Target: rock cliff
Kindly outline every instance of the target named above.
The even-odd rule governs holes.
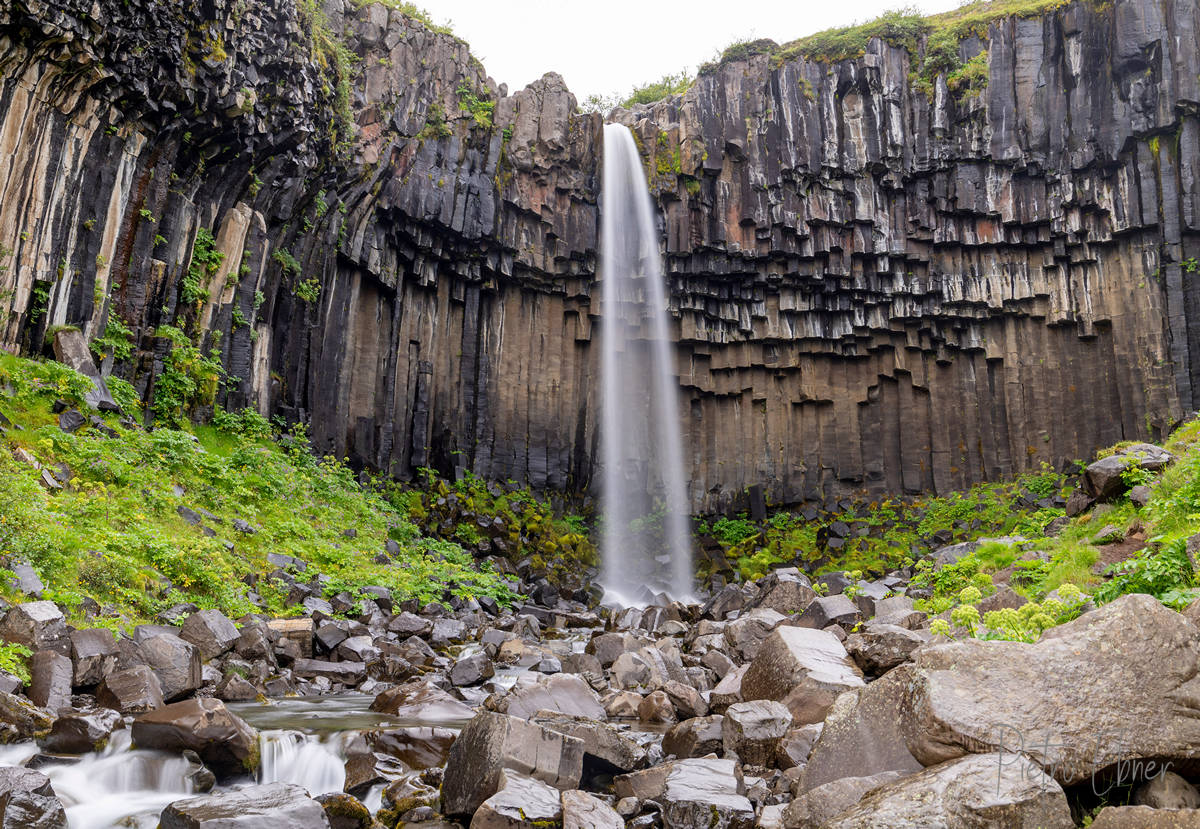
[[[463,43],[385,6],[343,1],[131,0],[4,0],[0,27],[0,346],[36,353],[54,327],[74,324],[94,339],[131,330],[132,351],[111,366],[151,400],[172,349],[171,325],[217,356],[228,376],[213,395],[200,389],[185,401],[199,415],[214,402],[309,422],[316,447],[405,478],[424,465],[578,491],[589,487],[596,457],[597,357],[593,336],[601,117],[584,113],[555,74],[511,95],[491,81]],[[1048,463],[1060,465],[1120,439],[1160,438],[1200,397],[1200,102],[1199,7],[1191,0],[1123,0],[1110,4],[1069,3],[1039,18],[1002,18],[958,45],[964,60],[986,50],[987,86],[957,94],[938,76],[930,92],[916,88],[907,51],[874,39],[859,58],[833,62],[759,55],[715,67],[683,95],[613,114],[639,137],[661,217],[695,508],[722,508],[746,486],[765,483],[773,500],[797,501],[850,491],[943,491]]]

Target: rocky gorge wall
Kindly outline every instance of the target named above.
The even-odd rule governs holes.
[[[464,44],[382,5],[231,0],[178,3],[5,0],[0,26],[0,346],[36,353],[53,326],[74,325],[99,338],[115,315],[133,332],[134,352],[112,368],[151,400],[172,345],[159,326],[176,325],[218,356],[230,377],[215,401],[309,422],[316,447],[405,478],[424,465],[576,491],[589,487],[597,454],[596,255],[601,117],[577,112],[574,98],[555,74],[511,95],[490,80]],[[953,94],[941,76],[929,96],[913,87],[909,54],[875,39],[861,58],[832,63],[758,55],[703,74],[686,94],[611,115],[632,128],[642,146],[662,223],[694,507],[722,509],[747,486],[763,483],[771,500],[794,502],[862,489],[878,492],[944,491],[1048,463],[1059,466],[1119,439],[1158,438],[1195,405],[1200,388],[1200,273],[1199,6],[1184,0],[1124,0],[1098,8],[1081,1],[1035,19],[1004,18],[959,45],[963,59],[988,49],[987,85],[976,95]],[[331,64],[339,42],[355,53],[353,83],[339,87]],[[201,230],[211,231],[219,264],[196,268],[208,249]]]

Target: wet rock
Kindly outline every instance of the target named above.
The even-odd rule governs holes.
[[[163,699],[169,702],[183,697],[202,686],[202,668],[200,651],[192,644],[173,634],[161,633],[149,637],[139,643],[138,650],[141,661],[153,671],[160,683]]]
[[[606,696],[602,702],[608,717],[618,719],[633,719],[637,717],[637,710],[643,698],[640,694],[628,691],[618,691]]]
[[[28,695],[33,703],[54,713],[69,703],[72,690],[73,667],[70,659],[54,651],[42,650],[35,653],[30,661],[31,680]]]
[[[607,804],[586,792],[578,790],[571,790],[561,793],[561,800],[563,829],[624,829],[626,823],[621,816]]]
[[[451,696],[440,688],[425,682],[415,682],[395,687],[383,692],[376,697],[371,706],[372,711],[394,715],[399,718],[441,723],[464,722],[471,719],[476,715],[474,709]]]
[[[48,732],[55,717],[52,713],[38,707],[23,696],[0,692],[0,742],[5,743],[36,737]]]
[[[128,669],[111,673],[103,679],[97,690],[97,699],[100,704],[125,714],[141,713],[159,708],[163,705],[163,696],[160,683],[156,675],[148,666],[137,665]]]
[[[90,686],[98,684],[115,668],[118,649],[116,640],[111,631],[104,628],[74,630],[70,633],[71,649],[71,657],[73,665],[73,683],[77,686]]]
[[[1137,788],[1133,797],[1133,804],[1147,806],[1157,809],[1200,809],[1200,791],[1180,775],[1170,771],[1162,771]]]
[[[507,770],[500,774],[500,789],[483,802],[472,818],[470,825],[473,829],[539,829],[559,825],[562,821],[561,793],[556,789],[536,779]]]
[[[495,711],[526,719],[543,710],[600,720],[605,720],[607,716],[595,692],[580,677],[567,674],[558,675],[537,677],[526,675],[520,677],[509,693],[496,700]]]
[[[273,829],[328,829],[329,823],[321,804],[309,797],[302,787],[290,784],[272,783],[176,801],[165,808],[160,815],[159,829],[250,829],[269,826]]]
[[[234,623],[218,610],[208,609],[191,614],[184,623],[179,633],[179,637],[197,647],[204,660],[211,660],[230,650],[239,639],[239,633]]]
[[[929,641],[930,635],[924,631],[913,631],[893,625],[868,622],[860,632],[851,634],[844,644],[846,651],[863,673],[873,676],[879,676],[907,661],[917,648]]]
[[[322,807],[329,824],[330,829],[373,829],[376,825],[369,809],[354,796],[343,792],[319,794],[315,799]]]
[[[864,685],[861,673],[850,659],[841,643],[829,632],[797,627],[781,627],[764,640],[761,650],[748,669],[741,683],[741,697],[746,701],[765,699],[783,702],[790,710],[797,725],[822,721],[839,693]]]
[[[708,713],[708,706],[700,692],[691,686],[680,682],[669,681],[663,684],[661,690],[666,693],[678,716],[684,719],[703,716]]]
[[[481,804],[501,789],[503,770],[531,777],[561,790],[577,789],[581,778],[584,749],[580,740],[512,716],[491,712],[482,712],[467,724],[452,747],[446,766],[442,789],[442,809],[448,815],[472,816]]]
[[[414,636],[427,637],[432,629],[432,621],[423,617],[410,612],[404,611],[394,617],[388,624],[388,631],[403,636]]]
[[[584,774],[631,772],[647,762],[647,752],[645,748],[609,724],[584,717],[540,712],[531,722],[543,727],[580,740],[584,749]]]
[[[1200,758],[1200,722],[1180,699],[1189,699],[1187,689],[1200,682],[1200,628],[1147,595],[1131,594],[1046,632],[1037,643],[969,640],[921,648],[910,667],[912,672],[905,698],[904,734],[912,754],[926,766],[988,747],[1017,745],[1065,785],[1081,782],[1116,764],[1151,757],[1179,766]]]
[[[671,728],[664,737],[662,745],[664,754],[671,755],[681,759],[700,757],[712,753],[718,753],[723,749],[722,715],[713,715],[684,720]]]
[[[40,772],[29,769],[11,766],[0,767],[0,829],[67,829],[68,825],[64,809],[55,793],[48,777]]]
[[[731,760],[689,759],[675,762],[667,776],[665,789],[662,795],[663,809],[663,825],[669,829],[751,829],[756,821],[752,803],[740,792],[741,782],[736,764]]]
[[[55,721],[48,735],[39,738],[38,743],[41,748],[51,753],[68,754],[82,754],[100,751],[105,747],[114,730],[124,725],[120,712],[105,708],[88,711],[74,711],[60,715]]]
[[[49,601],[35,601],[16,605],[8,610],[0,624],[0,639],[24,645],[34,651],[50,648],[63,640],[67,634],[65,619],[62,613],[54,603]]]
[[[778,745],[791,726],[792,718],[788,708],[781,703],[768,700],[732,704],[725,712],[722,724],[722,740],[725,756],[737,758],[743,765],[762,766],[772,766]]]
[[[372,751],[397,760],[409,768],[418,770],[443,766],[447,761],[450,750],[457,736],[456,732],[450,729],[437,727],[413,726],[377,732],[370,732],[366,735],[366,740]]]
[[[226,708],[220,700],[204,698],[175,703],[138,716],[132,726],[132,738],[136,746],[173,751],[193,750],[218,777],[226,778],[255,772],[259,763],[258,735],[254,729]]]
[[[367,677],[366,665],[361,662],[331,662],[322,660],[301,658],[294,661],[292,665],[292,671],[297,677],[306,678],[316,678],[321,677],[348,685],[356,685]]]
[[[477,685],[494,676],[495,672],[494,665],[484,652],[478,652],[470,656],[464,657],[458,660],[451,669],[449,676],[451,682],[456,686],[466,686]]]
[[[883,826],[899,829],[903,827],[970,826],[982,829],[1009,829],[1013,827],[1038,827],[1042,829],[1073,829],[1074,823],[1062,788],[1036,765],[1021,755],[1002,757],[996,754],[981,754],[943,763],[876,788],[866,794],[857,805],[820,825],[826,829],[865,829]]]

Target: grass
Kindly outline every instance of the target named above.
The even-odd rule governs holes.
[[[505,581],[453,541],[423,535],[394,503],[394,488],[360,484],[356,473],[338,459],[313,457],[302,428],[281,433],[254,412],[221,413],[211,425],[144,430],[122,426],[116,414],[103,416],[114,438],[89,425],[71,435],[59,430],[51,406],[57,398],[78,406],[89,381],[64,366],[0,354],[0,411],[10,422],[0,456],[0,559],[29,561],[47,586],[46,597],[57,602],[77,620],[88,597],[108,607],[103,624],[126,629],[181,601],[219,609],[233,617],[259,609],[246,582],[253,580],[267,612],[289,616],[298,610],[287,603],[287,585],[268,581],[270,551],[296,556],[309,564],[308,573],[327,575],[326,595],[377,584],[390,588],[397,600],[441,601],[487,595],[506,603],[516,598]],[[69,484],[52,494],[39,484],[39,472],[13,455],[23,449],[48,469],[69,469]],[[187,522],[176,511],[181,506],[214,514],[203,522],[217,532],[214,538]],[[391,564],[375,561],[389,539],[401,545]],[[233,529],[234,519],[246,520],[257,531],[248,535]],[[0,594],[16,601],[6,578],[0,578]]]

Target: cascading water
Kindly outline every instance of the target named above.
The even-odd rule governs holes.
[[[602,495],[603,499],[602,574],[606,602],[628,605],[646,604],[658,589],[672,598],[686,598],[692,594],[692,555],[678,401],[668,329],[668,310],[653,210],[643,168],[632,134],[624,125],[612,124],[604,126],[604,164],[602,188],[600,270],[602,286]]]

